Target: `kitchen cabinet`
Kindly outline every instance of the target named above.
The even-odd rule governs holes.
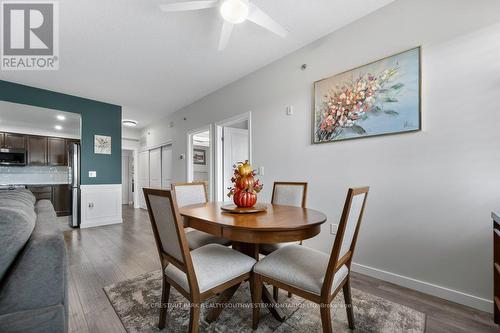
[[[32,136],[28,136],[27,151],[27,164],[33,166],[42,166],[47,165],[48,160],[47,155],[48,151],[47,146],[48,148],[48,137]]]
[[[4,133],[3,144],[3,148],[16,149],[25,149],[26,147],[26,139],[25,135],[19,134],[8,133]]]
[[[52,186],[28,186],[28,189],[32,192],[35,197],[37,201],[42,200],[52,200]]]
[[[48,137],[48,164],[52,166],[60,166],[69,165],[67,160],[68,156],[68,152],[67,148],[66,139],[62,138],[56,138]]]
[[[3,148],[4,146],[4,139],[5,135],[4,133],[0,133],[0,148]]]
[[[64,184],[66,185],[56,185],[52,186],[52,203],[56,212],[58,216],[64,216],[71,215],[72,205],[71,195],[72,195],[71,189],[70,185]]]

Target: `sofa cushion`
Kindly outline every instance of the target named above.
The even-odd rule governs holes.
[[[68,331],[67,310],[64,306],[59,305],[42,308],[0,315],[0,332],[5,333],[24,333],[28,332],[45,333],[62,333]]]
[[[65,303],[67,286],[67,259],[66,250],[63,237],[59,234],[53,234],[34,237],[30,239],[7,275],[0,290],[0,315],[8,313],[33,309]]]
[[[55,215],[55,212],[53,206],[50,200],[42,199],[44,200],[39,200],[35,205],[35,210],[37,213],[44,212],[54,212]]]
[[[32,238],[37,237],[44,235],[51,235],[60,234],[61,232],[57,225],[57,216],[52,205],[50,201],[46,200],[38,201],[35,208],[37,212],[36,222],[35,227],[32,234]]]
[[[28,207],[32,209],[35,203],[36,199],[32,193],[28,190],[24,189],[17,189],[13,190],[0,190],[0,207],[18,206],[22,205]]]
[[[36,216],[33,210],[17,207],[8,208],[4,207],[0,207],[0,280],[2,280],[4,276],[30,237],[35,225]]]

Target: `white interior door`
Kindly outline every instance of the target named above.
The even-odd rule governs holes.
[[[138,177],[139,187],[139,206],[142,208],[147,209],[143,192],[143,187],[150,187],[149,166],[149,151],[144,151],[139,154],[139,173]]]
[[[225,194],[228,192],[227,188],[232,186],[231,181],[233,173],[233,165],[239,162],[244,162],[245,160],[249,160],[249,133],[247,129],[240,129],[228,127],[223,127],[223,159],[224,163],[223,170],[223,186],[224,196],[223,194],[224,201],[231,201]]]
[[[162,169],[161,165],[162,161],[161,156],[162,149],[160,148],[155,148],[157,149],[150,150],[150,160],[149,158],[150,163],[149,167],[150,173],[150,187],[153,188],[161,188],[161,183],[162,179],[161,174]]]
[[[129,156],[122,156],[122,204],[125,204],[124,205],[129,203]]]
[[[162,147],[161,158],[161,188],[164,189],[169,189],[171,188],[172,178],[172,146],[168,145],[170,146],[166,146]]]

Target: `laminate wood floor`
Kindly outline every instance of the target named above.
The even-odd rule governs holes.
[[[147,212],[143,210],[136,210],[124,205],[123,210],[124,223],[120,224],[87,229],[75,229],[64,232],[69,258],[69,322],[70,332],[103,332],[108,333],[126,332],[103,291],[104,286],[161,268],[157,254]],[[499,328],[492,322],[492,315],[473,309],[363,275],[352,273],[352,283],[353,287],[424,312],[427,316],[426,332],[462,332],[466,333],[481,332],[500,332]]]

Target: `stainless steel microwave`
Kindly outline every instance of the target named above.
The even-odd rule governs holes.
[[[25,166],[26,164],[26,150],[22,149],[6,149],[2,148],[1,150],[0,148],[0,166]]]

